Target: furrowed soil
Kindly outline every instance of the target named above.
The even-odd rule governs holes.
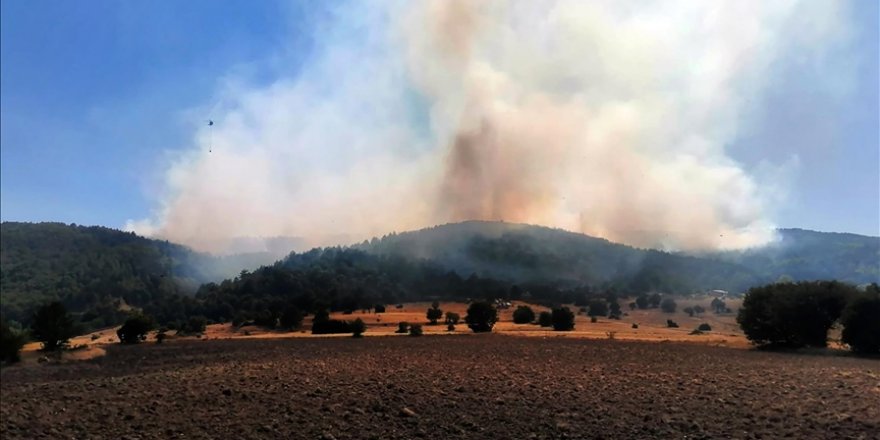
[[[0,371],[0,439],[64,438],[149,439],[168,438],[229,439],[275,438],[306,439],[370,439],[465,438],[469,439],[648,438],[880,438],[880,361],[849,357],[774,353],[691,344],[510,336],[491,334],[410,337],[189,340],[131,346],[110,345],[105,356],[82,361],[11,366]]]

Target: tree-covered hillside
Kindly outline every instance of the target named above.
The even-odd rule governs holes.
[[[240,271],[243,263],[258,265],[259,255],[229,258],[219,258],[197,253],[177,244],[140,237],[134,234],[103,227],[88,227],[55,223],[26,223],[4,222],[0,227],[0,302],[4,318],[25,322],[37,306],[53,300],[60,300],[72,310],[79,313],[84,328],[92,328],[115,324],[125,317],[128,307],[139,307],[166,302],[170,297],[192,295],[202,283],[222,279]]]

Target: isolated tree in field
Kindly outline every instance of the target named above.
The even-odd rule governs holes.
[[[865,293],[855,298],[846,306],[841,319],[841,323],[843,327],[841,342],[847,343],[854,352],[866,354],[880,354],[880,289],[874,283]]]
[[[659,307],[662,300],[662,296],[658,293],[654,293],[648,297],[649,306],[652,308],[656,308]]]
[[[303,320],[303,315],[301,311],[298,307],[292,305],[285,308],[280,317],[279,322],[280,326],[285,329],[294,329],[299,328]]]
[[[122,326],[117,331],[117,336],[119,337],[120,343],[127,344],[134,344],[146,340],[147,333],[154,328],[154,323],[153,319],[143,314],[137,313],[128,318]]]
[[[725,313],[727,309],[726,303],[722,300],[718,298],[714,298],[710,304],[714,312],[714,313],[718,314]]]
[[[666,298],[662,300],[661,305],[661,310],[666,313],[675,313],[677,306],[676,302],[671,298]]]
[[[634,311],[637,307],[637,303],[635,302],[630,302],[628,305],[631,311]]]
[[[551,327],[553,324],[552,313],[550,312],[544,311],[539,314],[538,320],[538,324],[542,327]]]
[[[64,306],[59,302],[53,302],[39,308],[33,316],[33,322],[31,328],[31,334],[34,339],[41,342],[44,350],[51,351],[65,346],[71,337],[75,336],[76,330],[73,321]]]
[[[682,310],[690,317],[693,317],[695,312],[694,313],[694,309],[691,307],[686,307]]]
[[[697,314],[701,314],[705,312],[705,310],[702,306],[698,305],[695,305],[693,308],[694,313]],[[726,309],[726,304],[725,307]]]
[[[609,312],[608,317],[614,319],[621,319],[622,313],[620,304],[616,300],[609,303]]]
[[[560,307],[552,309],[552,319],[553,329],[556,331],[569,331],[574,329],[575,323],[575,317],[573,312],[567,307]]]
[[[350,327],[354,338],[361,338],[366,330],[366,325],[361,318],[357,318],[352,322]]]
[[[589,302],[589,308],[588,315],[592,317],[602,316],[606,316],[608,313],[608,308],[607,304],[604,300],[598,299],[594,299]]]
[[[454,312],[450,312],[448,310],[445,314],[445,322],[446,324],[457,325],[460,320],[460,315]]]
[[[9,363],[18,362],[20,359],[20,351],[26,341],[26,338],[24,334],[11,328],[5,319],[0,318],[0,362]]]
[[[497,311],[491,303],[483,301],[479,301],[471,303],[467,311],[465,321],[470,329],[476,333],[481,332],[490,332],[497,321]]]
[[[422,336],[423,334],[423,329],[421,324],[412,324],[409,329],[409,336]]]
[[[432,307],[428,309],[426,314],[427,318],[430,322],[431,325],[436,325],[439,319],[443,318],[443,312],[439,307],[439,303],[435,301],[432,305]]]
[[[514,323],[519,324],[527,324],[533,322],[535,319],[535,313],[529,306],[521,305],[513,312],[513,319]]]
[[[848,298],[854,297],[857,291],[852,286],[834,281],[773,284],[752,288],[747,292],[737,317],[737,321],[750,341],[761,346],[791,347],[795,348],[807,346],[823,347],[827,346],[827,332],[840,316]]]
[[[643,294],[637,297],[635,302],[636,306],[640,309],[646,309],[649,307],[650,303],[648,296]]]
[[[409,328],[410,326],[408,322],[400,322],[398,325],[398,329],[394,332],[400,334],[405,334],[409,332]]]

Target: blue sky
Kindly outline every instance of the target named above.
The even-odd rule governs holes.
[[[220,83],[231,75],[246,76],[251,83],[270,82],[280,75],[290,75],[309,54],[322,12],[309,9],[318,3],[280,4],[268,1],[89,1],[5,0],[0,15],[0,88],[0,216],[5,221],[57,221],[122,227],[128,219],[146,218],[156,206],[156,195],[149,192],[165,170],[168,152],[187,148],[204,117],[191,110],[210,106]],[[880,235],[880,153],[878,99],[878,3],[870,0],[854,2],[853,44],[825,57],[820,67],[793,59],[772,67],[783,74],[761,98],[762,113],[756,116],[755,128],[728,148],[729,154],[748,170],[798,159],[790,171],[790,192],[773,217],[779,226]],[[847,92],[834,91],[834,83],[848,77]]]

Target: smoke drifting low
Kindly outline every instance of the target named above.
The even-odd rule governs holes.
[[[233,251],[237,236],[300,236],[312,245],[346,243],[386,233],[469,219],[496,220],[549,225],[638,246],[696,250],[758,246],[773,239],[772,209],[783,183],[763,180],[730,158],[726,150],[747,128],[740,121],[755,111],[774,76],[774,66],[788,57],[820,57],[824,49],[846,37],[844,3],[829,1],[644,2],[639,1],[474,2],[436,1],[346,6],[314,37],[321,45],[295,74],[264,86],[230,80],[218,94],[222,104],[212,136],[213,152],[208,152],[209,132],[201,130],[192,149],[176,158],[169,168],[154,218],[130,222],[127,228],[215,252]]]

